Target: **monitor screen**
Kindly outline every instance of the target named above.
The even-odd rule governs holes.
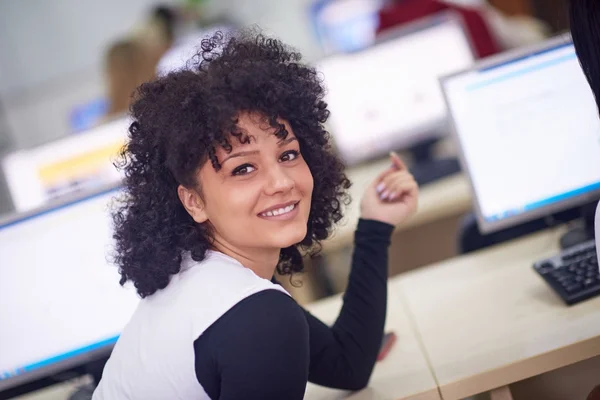
[[[379,17],[378,13],[384,2],[383,0],[313,0],[310,10],[310,19],[317,38],[325,54],[356,51],[373,44],[376,38],[376,32],[379,22]]]
[[[128,285],[120,287],[117,267],[110,264],[109,259],[112,246],[112,226],[109,211],[111,201],[117,192],[113,190],[50,209],[0,223],[0,325],[0,390],[5,389],[79,365],[95,356],[107,355],[122,329],[130,318],[139,301],[134,289]]]
[[[130,118],[121,118],[86,131],[59,139],[34,148],[17,151],[6,156],[2,161],[2,166],[13,203],[16,210],[22,212],[40,207],[49,202],[77,192],[93,190],[106,185],[119,182],[122,176],[112,163],[126,141]]]
[[[474,59],[471,47],[460,20],[449,16],[441,16],[390,32],[373,46],[355,53],[335,55],[322,60],[315,66],[323,75],[327,93],[325,98],[331,112],[329,126],[340,154],[345,161],[350,164],[376,157],[387,152],[405,147],[432,136],[440,136],[445,130],[447,113],[438,80],[440,76],[466,68],[471,65]]]
[[[574,48],[568,37],[562,36],[534,49],[502,56],[470,70],[444,79],[443,85],[458,141],[461,149],[464,169],[468,171],[476,199],[480,227],[485,233],[511,226],[586,203],[600,194],[600,122],[596,105],[592,93],[578,62]]]

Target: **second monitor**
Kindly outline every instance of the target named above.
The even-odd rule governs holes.
[[[600,294],[600,274],[598,267],[596,246],[593,237],[593,211],[595,202],[600,198],[600,122],[596,103],[577,58],[573,43],[563,36],[524,50],[518,50],[484,62],[468,70],[443,79],[443,85],[460,147],[464,166],[469,176],[474,194],[479,228],[483,233],[508,232],[505,228],[511,228],[512,237],[527,233],[526,222],[538,220],[550,225],[580,216],[578,228],[571,229],[561,237],[560,243],[564,251],[534,265],[535,269],[567,304],[574,304]]]
[[[489,233],[584,204],[600,198],[600,122],[594,98],[577,59],[572,42],[566,37],[559,37],[529,49],[519,50],[483,62],[473,68],[443,79],[443,85],[465,168],[469,175],[475,197],[478,222],[482,232]]]
[[[438,81],[440,76],[466,68],[472,64],[474,58],[470,42],[460,19],[450,14],[443,14],[402,27],[378,39],[377,44],[360,52],[330,56],[317,64],[317,70],[323,74],[327,93],[325,98],[331,112],[330,127],[338,152],[348,165],[354,164],[381,156],[392,150],[411,148],[444,136],[447,130],[447,111]],[[428,161],[424,155],[418,162]]]

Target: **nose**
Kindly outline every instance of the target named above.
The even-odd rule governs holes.
[[[278,164],[269,168],[267,179],[264,190],[265,194],[270,195],[274,195],[280,193],[286,193],[292,190],[295,186],[295,182],[286,170]]]

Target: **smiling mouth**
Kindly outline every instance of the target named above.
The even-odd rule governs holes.
[[[288,206],[280,208],[274,210],[270,210],[266,212],[260,213],[259,216],[264,217],[270,217],[279,216],[291,213],[293,211],[297,208],[298,204],[298,202]]]

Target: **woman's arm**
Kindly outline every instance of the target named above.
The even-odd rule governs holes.
[[[393,226],[380,222],[360,219],[355,236],[355,245],[349,282],[341,312],[335,324],[330,328],[309,313],[304,311],[288,296],[276,290],[267,290],[249,297],[238,304],[211,326],[194,344],[197,378],[211,399],[262,398],[302,399],[307,380],[325,386],[349,390],[357,390],[366,386],[375,363],[383,335],[386,309],[388,262],[388,249]]]
[[[307,318],[310,334],[310,347],[311,359],[309,373],[309,381],[326,386],[351,390],[361,389],[367,385],[376,360],[383,337],[387,302],[388,248],[394,227],[405,221],[417,209],[418,186],[404,164],[394,152],[390,156],[391,166],[377,177],[366,190],[361,201],[361,215],[355,236],[355,246],[352,261],[352,267],[342,309],[338,318],[330,329],[307,312]]]
[[[385,223],[369,220],[360,220],[355,235],[355,244],[350,275],[342,309],[336,321],[330,328],[306,311],[309,329],[310,343],[310,357],[309,380],[320,385],[348,390],[359,390],[367,385],[377,358],[384,332],[387,298],[388,249],[394,226]]]
[[[205,391],[213,400],[246,399],[274,399],[299,400],[303,399],[308,377],[309,355],[309,339],[308,326],[303,311],[291,297],[277,290],[265,290],[249,297],[236,305],[216,322],[194,342],[196,376]]]

